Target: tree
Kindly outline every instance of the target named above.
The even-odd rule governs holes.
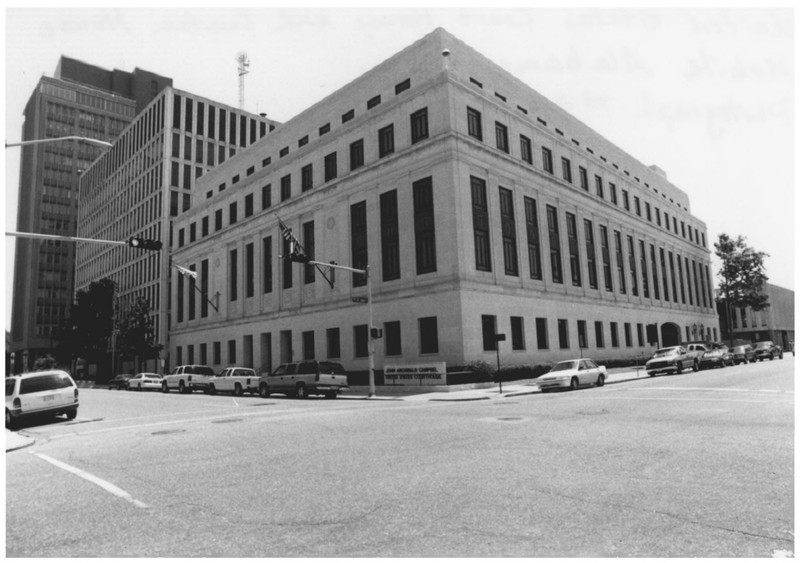
[[[754,310],[759,311],[769,307],[768,297],[763,293],[763,287],[768,278],[764,270],[763,260],[768,254],[756,251],[745,243],[745,237],[739,236],[734,239],[722,232],[714,245],[715,253],[722,263],[718,275],[720,281],[717,302],[725,306],[726,312],[726,323],[728,328],[731,345],[733,345],[733,336],[731,318],[731,311],[733,307],[744,308],[749,307]]]
[[[135,300],[119,321],[118,328],[117,347],[124,359],[134,359],[136,364],[136,371],[140,371],[141,361],[156,357],[162,349],[162,345],[156,343],[153,319],[151,315],[152,310],[149,300],[139,296]]]
[[[68,354],[73,360],[79,357],[85,358],[88,363],[102,364],[102,370],[107,370],[109,342],[113,332],[114,322],[114,305],[115,283],[106,277],[96,282],[92,282],[87,289],[78,291],[68,319],[62,323],[58,331],[59,349],[60,354]]]

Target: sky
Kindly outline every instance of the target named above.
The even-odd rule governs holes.
[[[454,7],[410,8],[160,8],[5,8],[5,141],[20,140],[24,106],[42,75],[52,76],[62,54],[110,70],[133,71],[136,67],[172,78],[174,87],[233,106],[238,106],[237,53],[246,52],[251,63],[245,79],[245,109],[284,122],[440,26],[447,30],[643,163],[661,167],[672,183],[689,195],[692,213],[706,223],[714,271],[713,243],[720,233],[744,237],[750,246],[769,255],[765,261],[769,282],[794,290],[795,254],[795,22],[792,8],[728,7],[720,4],[683,8],[620,8],[599,5],[591,8]],[[5,162],[6,196],[5,231],[15,231],[20,149],[7,148]],[[14,238],[6,236],[3,283],[6,329],[10,327]]]

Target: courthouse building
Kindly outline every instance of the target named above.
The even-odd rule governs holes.
[[[291,250],[278,221],[283,221],[313,259],[371,270],[375,327],[383,331],[376,345],[375,366],[445,362],[449,370],[480,361],[495,363],[495,334],[507,335],[499,345],[503,365],[530,365],[581,356],[600,360],[649,356],[655,347],[703,338],[719,339],[705,223],[692,214],[688,195],[669,182],[664,171],[642,163],[441,28],[436,30],[314,105],[197,180],[198,202],[174,221],[172,260],[199,273],[196,282],[173,271],[169,364],[204,363],[212,366],[243,365],[266,371],[285,361],[313,358],[338,360],[350,371],[367,371],[368,311],[365,276],[336,270],[331,288],[328,269],[281,260]]]
[[[21,136],[23,141],[40,140],[76,136],[109,142],[114,140],[144,107],[173,80],[136,68],[132,73],[115,69],[110,71],[62,55],[52,77],[42,76],[23,110],[25,118]],[[70,242],[19,238],[16,242],[10,350],[14,356],[12,371],[19,372],[30,369],[37,358],[54,352],[58,327],[68,315],[73,300],[75,267],[75,244]],[[17,231],[75,237],[78,211],[78,178],[105,149],[82,141],[70,140],[29,145],[21,148]]]
[[[238,151],[255,143],[277,125],[272,121],[169,86],[161,91],[117,137],[113,145],[89,166],[80,179],[80,201],[78,223],[78,237],[114,241],[125,241],[134,236],[163,241],[165,252],[149,252],[127,247],[89,243],[77,243],[75,290],[86,289],[90,283],[105,278],[113,279],[117,288],[117,307],[122,315],[136,297],[146,298],[152,307],[156,341],[167,347],[169,315],[169,272],[172,266],[168,249],[171,242],[171,222],[196,204],[205,205],[206,195],[197,191],[198,181],[208,171],[230,159]],[[161,369],[154,360],[146,368],[152,371]]]

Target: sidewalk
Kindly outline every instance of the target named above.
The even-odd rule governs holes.
[[[17,450],[31,445],[36,441],[32,438],[6,429],[6,452]]]
[[[501,395],[499,383],[491,382],[465,385],[443,386],[376,386],[376,397],[369,398],[369,388],[365,386],[351,386],[350,391],[340,396],[339,399],[395,400],[412,401],[464,401],[485,400],[525,395],[541,392],[535,379],[503,382]],[[643,368],[616,368],[609,370],[606,380],[606,385],[649,377]]]

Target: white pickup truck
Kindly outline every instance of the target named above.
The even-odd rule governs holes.
[[[214,377],[215,373],[210,367],[203,365],[183,365],[175,367],[170,374],[164,376],[162,383],[162,392],[167,393],[172,389],[176,389],[181,393],[188,393],[197,389],[207,391],[210,378]]]
[[[341,391],[349,389],[347,376],[341,364],[333,362],[310,360],[279,365],[272,374],[261,376],[259,382],[259,393],[261,397],[269,397],[271,393],[277,393],[300,399],[304,399],[311,395],[323,395],[329,399],[335,398]]]
[[[245,391],[256,395],[259,391],[259,377],[253,369],[240,367],[228,367],[219,372],[216,376],[210,378],[208,392],[213,395],[219,392],[225,392],[232,393],[237,396],[242,396]]]

